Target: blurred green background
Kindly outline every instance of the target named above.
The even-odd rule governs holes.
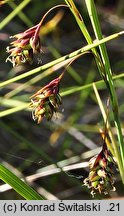
[[[0,119],[0,161],[17,175],[26,179],[28,183],[38,191],[41,195],[47,199],[91,199],[90,191],[82,185],[83,180],[88,174],[88,162],[90,158],[100,151],[100,146],[102,146],[102,140],[99,131],[99,127],[104,128],[102,116],[93,91],[92,86],[86,89],[63,96],[63,103],[59,113],[54,116],[52,120],[48,122],[44,119],[39,125],[33,121],[31,112],[24,110],[5,116]],[[0,82],[8,79],[44,64],[84,46],[86,43],[71,13],[68,9],[63,8],[55,11],[50,14],[45,21],[44,25],[49,21],[59,12],[62,17],[56,27],[41,36],[41,41],[43,53],[35,56],[33,65],[23,65],[13,68],[9,62],[5,63],[7,57],[6,48],[10,42],[9,36],[19,33],[38,23],[46,11],[52,7],[58,4],[64,3],[64,1],[54,0],[31,0],[23,10],[19,13],[8,23],[0,29]],[[74,62],[66,72],[60,86],[60,93],[70,89],[100,80],[95,62],[91,54],[87,54]],[[29,83],[27,87],[18,93],[14,95],[13,90],[17,89],[22,84],[28,81],[37,75],[26,78],[18,82],[9,85],[1,89],[0,98],[0,110],[1,112],[9,108],[20,106],[19,102],[30,102],[30,96],[47,83],[58,76],[64,69],[61,69],[43,78],[39,77],[37,82],[34,85]],[[106,36],[124,29],[124,5],[122,0],[102,0],[96,2],[95,0],[104,36]],[[114,76],[123,73],[124,69],[124,39],[122,37],[107,43],[107,48]],[[124,107],[123,100],[124,88],[124,80],[122,78],[115,80],[116,89],[119,101],[120,113],[123,128],[124,117],[123,113]],[[1,181],[0,184],[0,199],[23,199],[16,192],[8,187]],[[115,185],[117,189],[115,192],[110,192],[108,196],[100,195],[95,196],[95,199],[115,198],[124,196],[123,187],[117,172]],[[0,22],[2,23],[13,10],[14,7],[23,1],[16,0],[4,5],[0,8]],[[75,0],[76,5],[80,11],[89,30],[95,40],[86,9],[84,0]],[[102,83],[99,87],[99,92],[103,102],[106,103],[108,95]]]

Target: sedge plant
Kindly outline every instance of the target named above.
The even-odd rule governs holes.
[[[83,180],[83,185],[85,185],[91,189],[91,194],[100,193],[108,193],[110,185],[114,191],[115,190],[114,183],[114,174],[115,166],[118,166],[122,181],[124,184],[124,147],[121,123],[119,115],[119,106],[114,83],[114,79],[118,78],[118,76],[113,77],[105,43],[124,35],[124,31],[119,32],[103,38],[103,36],[94,0],[85,0],[88,14],[91,20],[91,23],[96,40],[94,41],[83,19],[73,0],[65,0],[65,4],[57,5],[47,11],[39,23],[29,28],[23,32],[18,33],[11,37],[12,41],[7,48],[8,58],[5,60],[11,62],[13,67],[17,67],[20,65],[27,63],[32,64],[35,54],[42,54],[42,30],[44,19],[52,12],[57,9],[62,7],[70,10],[77,24],[87,43],[87,45],[54,60],[22,74],[1,82],[0,87],[3,88],[10,84],[34,75],[38,74],[37,77],[31,78],[31,81],[25,82],[22,86],[20,85],[17,91],[10,92],[10,97],[18,93],[28,86],[28,82],[35,83],[41,78],[54,72],[64,66],[68,67],[72,62],[77,60],[81,56],[90,52],[93,56],[95,60],[101,80],[96,83],[97,84],[101,85],[101,82],[105,86],[110,98],[110,102],[112,110],[112,121],[114,122],[117,133],[117,141],[115,138],[111,130],[108,118],[106,124],[106,116],[95,84],[93,86],[105,123],[108,130],[108,133],[110,140],[107,140],[106,134],[102,132],[103,144],[101,152],[89,162],[89,166],[90,170],[87,178]],[[92,83],[86,84],[86,86],[76,87],[61,93],[60,90],[60,84],[65,73],[63,73],[43,86],[37,91],[33,92],[33,94],[30,98],[30,103],[23,102],[17,106],[1,112],[0,117],[2,117],[23,110],[27,108],[28,111],[32,110],[32,114],[33,120],[40,125],[45,117],[48,121],[52,119],[54,113],[57,113],[62,103],[62,97],[80,91],[84,90],[90,87],[92,88]],[[29,192],[31,193],[26,195],[21,192],[21,187],[28,187],[23,183],[21,184],[20,180],[16,177],[4,167],[1,164],[0,173],[0,178],[9,184],[27,199],[34,198],[29,194],[33,194],[36,199],[42,198],[33,192],[30,188]],[[21,8],[18,6],[9,17],[0,24],[0,29],[2,29]],[[5,98],[2,103],[8,103],[10,99]],[[19,183],[20,188],[15,187]],[[15,179],[13,183],[11,178]],[[4,3],[7,1],[3,1],[0,3]],[[8,181],[10,177],[11,181]]]

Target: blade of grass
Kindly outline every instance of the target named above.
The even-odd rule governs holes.
[[[118,102],[114,86],[110,64],[105,44],[100,44],[99,48],[104,67],[104,71],[103,71],[105,78],[104,80],[106,84],[107,88],[109,92],[112,106],[114,118],[115,127],[117,128],[118,141],[120,148],[121,157],[119,159],[118,163],[122,163],[121,169],[122,167],[121,173],[123,172],[124,168],[124,144],[122,132],[120,120],[119,115],[118,107]],[[87,7],[90,19],[91,19],[91,21],[95,35],[98,40],[100,40],[103,38],[101,29],[97,13],[95,5],[94,0],[85,0]],[[124,184],[124,176],[122,176],[122,180]]]
[[[69,7],[77,22],[85,38],[88,43],[88,44],[92,44],[92,40],[88,31],[86,27],[82,17],[75,5],[73,1],[74,0],[65,0],[66,3]]]
[[[25,103],[27,104],[22,105],[12,108],[5,110],[0,113],[0,118],[14,113],[24,110],[27,108],[28,108],[29,104]]]
[[[66,3],[69,7],[72,13],[75,18],[78,25],[86,40],[88,44],[92,44],[93,42],[91,37],[84,22],[82,17],[75,5],[73,0],[65,0]],[[92,49],[91,49],[93,53],[97,58],[95,58],[96,63],[100,74],[102,75],[101,72],[102,72],[101,68],[102,68],[101,60],[99,54],[95,48],[94,46]]]
[[[120,163],[121,161],[120,156],[120,152],[116,143],[117,143],[115,139],[111,130],[111,127],[108,119],[107,118],[105,110],[101,99],[100,97],[97,89],[95,83],[93,83],[93,87],[98,103],[104,120],[105,125],[106,123],[106,119],[107,119],[107,123],[108,133],[112,143],[114,149],[114,153],[113,150],[110,145],[109,147],[108,145],[108,147],[113,155],[114,156],[116,156],[116,158],[120,172],[121,175],[124,179],[124,174],[123,170],[122,163]]]
[[[25,102],[19,100],[13,99],[7,99],[3,97],[0,97],[0,104],[3,105],[10,107],[14,107],[25,106],[25,107],[29,105]]]
[[[3,98],[1,96],[0,101],[1,105],[7,106],[7,107],[12,105],[13,108],[5,110],[0,112],[0,117],[5,117],[3,116],[9,115],[22,110],[26,109],[26,111],[29,111],[29,109],[27,109],[29,104],[25,102],[25,103],[23,102],[11,99]],[[63,96],[63,97],[68,95],[76,93],[89,88],[92,88],[93,83],[91,83],[81,86],[77,87],[77,86],[61,92],[61,96]],[[98,89],[103,89],[103,85],[104,87],[105,85],[103,80],[99,80],[101,81],[94,82]],[[124,77],[124,73],[122,73],[122,74],[114,76],[113,75],[113,80],[119,79]],[[20,107],[21,108],[17,107],[17,106],[18,102]],[[19,100],[19,97],[18,98]]]
[[[110,123],[108,117],[107,119],[107,115],[101,99],[97,89],[95,83],[93,83],[93,88],[97,101],[102,115],[104,120],[104,124],[108,124],[106,125],[108,132],[109,136],[111,140],[113,147],[109,146],[108,147],[113,155],[114,156],[115,156],[115,152],[118,152],[119,153],[118,149],[115,143],[116,143],[115,138],[114,140],[113,132],[112,134]]]
[[[92,44],[85,46],[84,47],[77,50],[71,53],[57,59],[46,64],[32,70],[24,73],[15,77],[0,83],[0,87],[1,87],[5,86],[9,84],[25,78],[32,75],[42,71],[43,70],[47,69],[57,64],[70,59],[72,60],[74,57],[80,55],[82,53],[84,53],[90,50],[95,47],[99,46],[101,44],[105,43],[122,35],[123,33],[124,35],[124,31],[121,31],[121,32],[113,34],[96,42],[95,42]]]
[[[77,70],[73,70],[75,69],[71,66],[70,65],[67,69],[68,72],[77,83],[81,84],[82,82],[82,77],[75,71]],[[52,55],[56,58],[60,58],[61,56],[59,52],[54,48],[56,47],[51,47],[49,44],[49,49],[52,53]]]
[[[78,121],[78,119],[80,119],[82,115],[82,110],[84,109],[86,102],[86,101],[89,97],[92,90],[91,88],[87,88],[87,91],[83,91],[83,89],[80,94],[79,99],[75,107],[75,109],[74,114],[70,116],[68,121],[72,124],[71,125]],[[88,74],[87,75],[86,80],[85,78],[84,85],[82,86],[86,86],[90,83],[92,83],[95,77],[95,72],[94,74],[93,70],[90,70]]]
[[[89,83],[89,84],[77,87],[78,86],[74,87],[73,87],[67,90],[61,92],[61,96],[66,96],[74,93],[80,91],[84,90],[88,88],[91,88],[92,87],[92,83]],[[104,80],[100,80],[95,82],[94,82],[98,89],[103,89],[103,86],[105,86]],[[118,75],[114,76],[113,75],[113,80],[119,79],[124,77],[124,73]]]
[[[5,98],[9,98],[15,95],[26,88],[30,85],[35,84],[37,82],[38,82],[47,76],[53,73],[58,70],[62,67],[66,66],[68,62],[69,61],[63,61],[65,62],[56,65],[50,68],[49,68],[40,74],[34,77],[28,81],[22,84],[17,88],[16,88],[5,95]]]
[[[33,26],[33,24],[31,20],[21,11],[17,14],[21,20],[29,27]],[[15,10],[17,6],[13,1],[9,1],[11,2],[8,2],[8,5],[14,10]]]
[[[38,193],[25,183],[21,180],[14,174],[4,166],[1,163],[0,165],[0,179],[4,181],[4,182],[8,184],[18,193],[23,197],[28,200],[41,200],[43,199]]]
[[[31,0],[24,0],[24,1],[19,4],[21,5],[19,5],[5,18],[4,19],[0,24],[0,30],[4,28],[18,13],[24,8],[25,8],[27,4],[29,4]]]

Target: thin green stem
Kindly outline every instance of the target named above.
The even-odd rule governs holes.
[[[75,87],[72,88],[61,93],[61,96],[66,96],[74,93],[77,92],[87,89],[92,87],[92,83],[90,83],[88,84],[83,86]],[[100,80],[96,82],[94,82],[97,87],[97,88],[101,89],[104,84],[105,86],[104,80]],[[113,76],[113,80],[120,79],[118,78],[123,78],[124,77],[124,73],[119,75]]]
[[[117,128],[118,141],[120,148],[120,156],[117,154],[116,156],[118,161],[120,173],[122,178],[123,184],[124,182],[124,177],[123,173],[124,167],[124,144],[122,132],[120,120],[119,115],[118,106],[118,102],[114,86],[110,64],[105,44],[100,44],[100,46],[99,46],[101,58],[104,66],[103,77],[106,84],[106,86],[109,92],[112,106],[114,118],[115,127]],[[103,38],[101,29],[97,13],[95,5],[94,0],[85,0],[88,11],[96,38],[98,39],[96,40],[100,40]]]
[[[85,38],[88,43],[88,44],[92,44],[92,40],[90,36],[89,32],[88,32],[84,22],[83,23],[83,19],[81,15],[77,9],[73,1],[74,0],[65,0],[66,4],[68,5],[76,20]]]
[[[87,27],[86,27],[82,17],[75,5],[73,0],[65,0],[66,3],[69,7],[71,11],[75,18],[78,25],[86,40],[88,44],[92,44],[93,42],[91,37],[87,29]],[[100,74],[102,72],[101,67],[102,67],[101,60],[99,54],[95,48],[94,46],[92,49],[91,49],[93,53],[97,58],[95,58],[96,62],[96,63]]]
[[[55,9],[57,9],[61,7],[65,7],[68,8],[68,6],[64,4],[59,4],[61,5],[57,5],[49,9],[44,15],[41,20],[39,24],[39,27],[41,27],[46,17]]]
[[[61,64],[57,64],[55,68],[54,66],[50,68],[49,68],[36,76],[32,78],[26,82],[19,85],[18,88],[14,88],[13,90],[3,96],[6,98],[8,98],[12,97],[17,94],[21,91],[27,88],[28,87],[30,86],[28,85],[36,84],[34,83],[38,82],[47,76],[53,73],[58,70],[62,67],[66,66],[68,64],[65,60],[62,65],[62,62]],[[72,71],[73,73],[75,72],[75,76],[74,76],[71,74],[74,78],[77,77],[81,84],[81,77],[79,76],[78,75],[75,71]],[[70,72],[69,68],[70,70],[70,65],[68,69],[68,67],[66,68],[68,72],[69,70]],[[71,62],[70,60],[69,62]]]
[[[108,119],[107,118],[105,110],[102,102],[97,89],[95,83],[93,83],[93,88],[98,102],[101,112],[103,116],[104,121],[105,125],[107,120],[107,128],[109,136],[110,136],[113,147],[113,149],[111,145],[109,145],[109,149],[113,155],[114,156],[115,156],[117,161],[121,176],[124,178],[123,166],[122,165],[120,158],[120,152],[117,145],[116,141],[111,130],[110,124]],[[114,153],[113,151],[114,148]]]
[[[5,117],[3,116],[9,115],[16,112],[26,109],[26,111],[30,110],[25,108],[28,108],[29,104],[27,103],[26,103],[12,99],[9,99],[0,97],[0,101],[1,105],[8,107],[8,106],[13,108],[11,108],[0,112],[0,117]],[[74,87],[68,90],[64,91],[63,91],[60,93],[62,97],[73,94],[77,92],[79,92],[86,89],[92,88],[93,83],[89,83],[90,84],[87,84],[82,86]],[[103,84],[105,87],[104,81],[102,80],[95,82],[94,83],[97,87],[99,89],[103,88]],[[124,77],[124,73],[119,75],[113,76],[113,80],[120,79],[118,78],[122,78]]]
[[[79,84],[83,83],[82,82],[82,78],[75,69],[71,66],[68,68],[67,69],[67,70],[70,75],[70,77],[71,75],[73,79]],[[56,59],[61,57],[61,56],[57,49],[49,44],[47,45],[49,45],[49,49],[51,52],[54,58],[55,56]]]
[[[29,27],[31,27],[33,24],[31,20],[25,15],[26,14],[21,11],[17,14],[20,19]],[[13,1],[9,1],[11,2],[8,2],[8,5],[14,10],[15,10],[17,6]]]
[[[26,103],[25,105],[22,105],[12,108],[6,110],[1,112],[0,114],[0,118],[14,113],[17,112],[21,111],[29,107],[29,104]]]
[[[9,98],[12,97],[17,94],[21,91],[25,89],[29,86],[36,83],[37,82],[38,82],[47,76],[51,74],[63,66],[63,68],[65,64],[61,65],[59,63],[57,68],[57,64],[55,68],[54,66],[50,68],[49,68],[41,73],[42,74],[39,74],[26,82],[19,85],[18,88],[16,88],[5,95],[4,96],[5,98]]]
[[[25,1],[21,2],[19,6],[18,6],[5,18],[4,19],[0,24],[0,30],[4,28],[18,13],[24,8],[25,8],[26,5],[30,3],[31,0],[23,0]]]
[[[33,189],[24,182],[9,170],[4,166],[1,163],[0,165],[0,179],[7,183],[8,184],[18,193],[23,197],[28,200],[43,200],[43,198]]]
[[[15,77],[0,83],[0,87],[1,87],[5,86],[9,84],[25,78],[32,75],[40,72],[58,64],[62,62],[66,61],[70,59],[71,60],[76,56],[80,54],[90,50],[95,47],[99,46],[99,45],[107,42],[118,37],[123,34],[124,34],[124,31],[121,32],[117,33],[116,33],[109,36],[101,40],[97,41],[92,44],[88,45],[73,52],[57,59],[46,64],[32,70],[24,73]]]

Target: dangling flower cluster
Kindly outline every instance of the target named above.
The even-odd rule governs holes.
[[[35,94],[31,97],[31,101],[30,108],[34,109],[33,110],[33,119],[36,120],[37,120],[38,124],[41,122],[44,117],[46,117],[48,121],[49,120],[51,119],[54,113],[58,111],[59,107],[61,104],[62,103],[60,94],[59,93],[59,84],[61,77],[61,76],[53,80],[48,84],[42,88]]]
[[[98,155],[94,157],[90,160],[89,165],[90,170],[89,175],[85,180],[84,178],[84,185],[91,189],[91,195],[94,196],[94,194],[98,193],[102,194],[100,193],[109,194],[107,193],[111,190],[115,191],[114,182],[115,182],[114,175],[114,174],[116,170],[116,164],[114,160],[109,152],[107,148],[106,143],[104,143],[101,151]]]
[[[39,34],[41,26],[41,23],[40,23],[35,26],[34,26],[23,32],[10,37],[11,38],[15,39],[14,41],[10,43],[10,47],[7,47],[7,53],[9,53],[10,54],[6,60],[6,61],[10,61],[13,65],[13,67],[20,64],[25,63],[25,62],[32,63],[33,59],[33,54],[36,53],[40,53],[41,51],[41,46]]]

